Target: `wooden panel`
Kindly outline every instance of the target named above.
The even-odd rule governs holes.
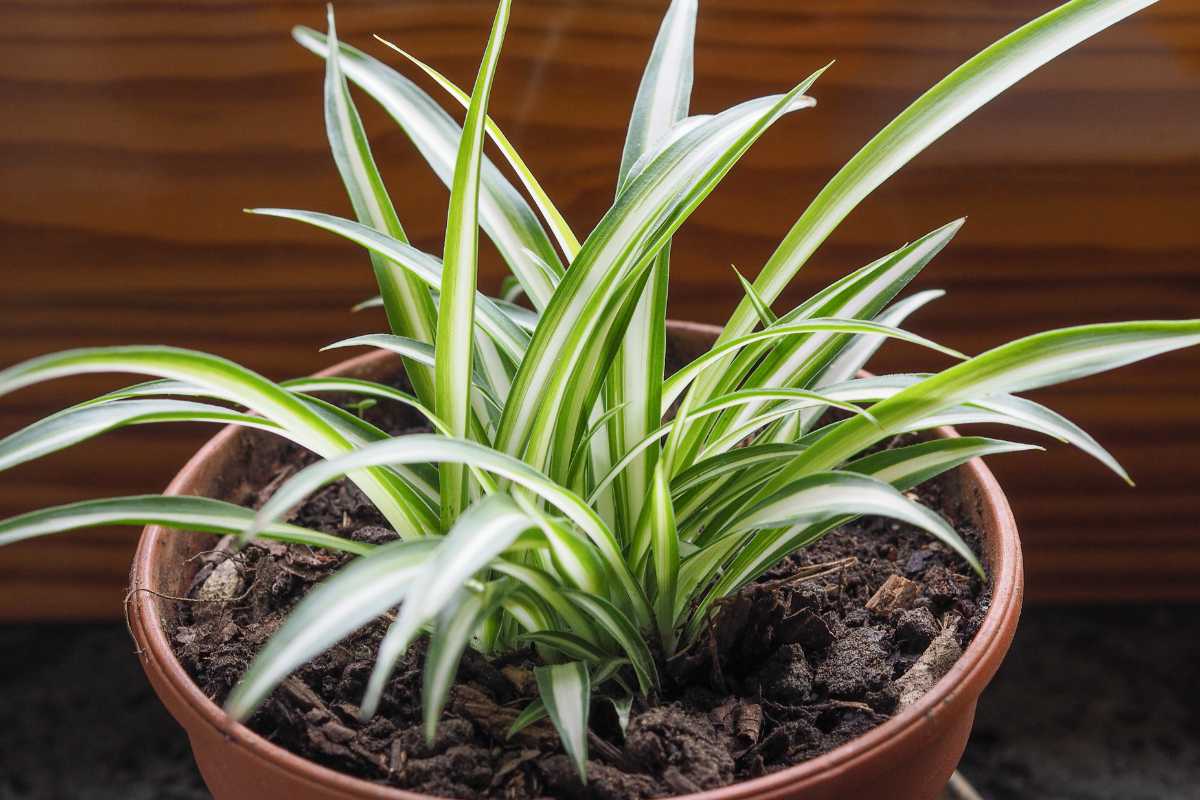
[[[109,2],[12,0],[0,6],[0,213],[5,289],[0,296],[0,364],[69,346],[143,341],[186,345],[225,354],[276,377],[302,374],[334,360],[315,351],[323,342],[379,327],[379,318],[346,314],[349,305],[372,292],[370,272],[361,253],[296,224],[246,217],[239,208],[267,204],[348,212],[323,140],[320,63],[289,40],[290,24],[323,24],[323,3],[238,0]],[[970,213],[968,226],[919,283],[950,289],[951,297],[921,314],[918,331],[972,352],[1047,326],[1117,319],[1194,316],[1200,306],[1198,203],[1200,184],[1200,0],[1174,0],[1114,28],[1031,77],[948,135],[861,206],[814,258],[781,304],[951,219]],[[839,60],[813,91],[821,103],[772,129],[677,238],[671,314],[718,323],[738,300],[729,263],[753,273],[823,181],[894,113],[967,56],[1051,3],[964,1],[805,3],[788,0],[705,0],[699,31],[695,109],[708,112],[743,98],[780,90],[833,57]],[[1133,491],[1067,449],[995,462],[1023,526],[1033,598],[1200,597],[1198,518],[1200,353],[1193,351],[1042,394],[1112,447],[1141,484]],[[496,90],[493,111],[579,231],[594,223],[609,203],[629,105],[664,2],[518,0]],[[209,430],[162,427],[125,432],[3,475],[0,515],[90,496],[159,490]],[[96,617],[117,615],[133,533],[101,532],[0,551],[0,617]],[[370,32],[399,40],[464,84],[472,77],[492,9],[489,2],[410,2],[340,2],[342,37],[387,57]],[[363,103],[367,125],[403,220],[420,245],[438,250],[446,193],[378,110]],[[5,399],[0,420],[5,431],[115,382],[97,379],[39,386]],[[501,271],[489,250],[482,283],[495,287]],[[912,365],[913,352],[897,349],[883,366]]]

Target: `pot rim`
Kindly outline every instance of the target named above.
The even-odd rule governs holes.
[[[850,770],[892,741],[926,725],[967,686],[988,682],[1011,639],[1004,632],[1021,607],[1023,584],[1021,548],[1014,517],[998,481],[978,457],[961,466],[980,488],[982,527],[993,531],[991,566],[992,589],[989,607],[975,636],[953,667],[916,703],[863,734],[819,756],[768,775],[685,796],[675,796],[672,800],[706,800],[756,797],[796,786],[824,774],[839,774]],[[200,690],[177,659],[168,639],[151,589],[158,572],[156,555],[160,538],[178,533],[164,526],[146,526],[133,560],[127,615],[144,668],[163,680],[153,682],[160,688],[166,686],[175,697],[162,699],[169,706],[186,705],[233,746],[243,747],[266,766],[284,770],[294,778],[355,796],[394,800],[433,800],[429,796],[356,778],[299,756],[273,743],[232,719]],[[240,432],[239,425],[225,427],[197,451],[167,487],[164,494],[182,494],[191,477],[205,461],[219,454]],[[341,362],[317,374],[322,375],[341,373],[395,358],[392,353],[376,351]],[[710,335],[720,330],[705,324],[673,321],[668,324],[675,331]],[[938,436],[959,435],[949,427],[937,429]]]

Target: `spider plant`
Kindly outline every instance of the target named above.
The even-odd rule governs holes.
[[[389,349],[402,356],[409,389],[349,378],[310,378],[276,383],[218,356],[160,345],[79,349],[37,358],[0,372],[0,393],[79,372],[117,371],[156,378],[57,413],[0,441],[0,467],[9,467],[122,426],[184,420],[238,424],[284,436],[321,457],[284,483],[258,512],[203,497],[142,496],[90,501],[29,513],[0,523],[0,543],[96,525],[153,523],[253,540],[256,536],[350,553],[356,557],[302,600],[226,700],[229,713],[243,719],[292,671],[357,628],[396,608],[360,706],[371,717],[397,660],[418,637],[429,636],[423,691],[425,728],[433,733],[465,647],[491,654],[534,647],[540,697],[521,714],[515,729],[548,715],[583,777],[589,708],[594,694],[622,703],[660,689],[660,665],[700,637],[713,604],[744,587],[782,559],[860,515],[884,515],[928,531],[980,572],[978,557],[938,513],[915,502],[907,490],[974,457],[1039,448],[985,437],[935,438],[889,450],[874,447],[899,435],[949,424],[1000,423],[1070,442],[1129,480],[1114,458],[1083,430],[1051,410],[1015,394],[1099,372],[1200,342],[1200,320],[1094,324],[1036,334],[970,357],[900,328],[908,316],[942,293],[900,294],[963,225],[955,220],[850,273],[782,315],[771,308],[823,239],[873,189],[972,111],[1059,53],[1148,4],[1143,0],[1074,0],[1014,31],[953,71],[880,130],[817,194],[752,281],[741,279],[743,297],[711,350],[666,375],[666,310],[671,237],[756,140],[784,116],[810,108],[820,69],[786,91],[702,115],[689,109],[696,1],[674,0],[666,12],[636,95],[611,207],[581,241],[487,111],[511,6],[501,1],[470,93],[406,52],[395,49],[466,109],[462,127],[434,99],[383,61],[338,41],[331,10],[326,33],[296,27],[295,40],[325,60],[324,107],[328,139],[355,218],[308,211],[257,208],[254,213],[312,225],[366,248],[374,272],[389,330],[330,345]],[[351,82],[386,109],[450,190],[442,258],[410,244],[372,154],[350,90]],[[288,511],[319,487],[344,476],[359,486],[399,534],[395,542],[373,547],[287,523]],[[888,338],[931,348],[952,361],[939,373],[861,377],[860,369]],[[319,398],[328,393],[407,405],[426,420],[431,433],[391,437],[356,414]],[[480,228],[512,269],[501,299],[483,295],[477,285]],[[488,138],[512,170],[517,187],[483,153]]]

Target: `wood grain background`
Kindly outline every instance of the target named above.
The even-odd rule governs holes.
[[[349,305],[371,293],[371,271],[359,251],[295,224],[247,217],[243,206],[281,205],[349,214],[322,136],[322,64],[290,41],[291,24],[323,25],[322,3],[272,0],[6,0],[0,4],[0,226],[4,287],[0,294],[0,365],[67,346],[141,342],[183,345],[225,354],[276,378],[305,374],[336,359],[315,352],[323,342],[381,327],[380,317],[348,314]],[[1049,326],[1120,319],[1200,315],[1200,0],[1172,0],[1110,30],[1018,85],[940,141],[866,201],[820,251],[779,306],[949,220],[970,213],[966,228],[919,282],[951,293],[916,319],[917,331],[971,352]],[[695,110],[710,111],[747,97],[784,89],[822,63],[839,59],[813,91],[820,103],[771,130],[676,239],[671,304],[673,317],[720,322],[739,297],[729,264],[753,274],[806,203],[842,162],[918,93],[990,41],[1051,6],[1045,1],[946,0],[821,3],[792,0],[704,0],[698,35]],[[1141,484],[1134,491],[1066,447],[995,462],[1022,525],[1032,598],[1200,598],[1200,419],[1200,350],[1040,394],[1108,444]],[[609,203],[628,109],[664,3],[659,0],[517,0],[492,111],[576,227],[586,231]],[[0,480],[0,515],[96,495],[158,491],[212,429],[162,426],[126,431],[7,473]],[[92,618],[118,615],[134,532],[102,530],[0,551],[0,618]],[[369,33],[399,41],[464,84],[471,81],[492,11],[491,2],[409,2],[339,2],[342,37],[388,59]],[[376,153],[405,224],[421,246],[439,251],[446,195],[399,132],[365,99],[362,105]],[[5,398],[0,406],[0,429],[7,431],[121,380],[102,378],[45,384]],[[882,366],[914,366],[914,352],[896,348]],[[494,288],[501,270],[489,250],[483,283]]]

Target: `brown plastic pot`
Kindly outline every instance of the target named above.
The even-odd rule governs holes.
[[[991,604],[978,633],[955,666],[920,701],[867,733],[823,755],[770,775],[688,797],[721,800],[755,798],[826,800],[883,796],[897,800],[933,800],[943,791],[962,754],[972,726],[977,699],[998,668],[1014,635],[1022,600],[1023,581],[1020,543],[1010,508],[995,478],[977,459],[958,469],[954,476],[965,509],[982,532],[993,583]],[[197,763],[211,792],[219,800],[371,798],[417,800],[423,796],[350,777],[290,753],[230,719],[192,681],[174,655],[166,633],[174,623],[175,604],[164,598],[184,594],[198,565],[192,556],[211,545],[207,538],[152,526],[145,529],[132,567],[129,621],[146,674],[168,710],[187,731]],[[172,481],[166,493],[209,496],[236,501],[260,475],[249,474],[250,454],[269,457],[283,444],[264,433],[229,427],[207,443]],[[377,352],[342,363],[325,373],[386,380],[399,374],[399,358]],[[711,326],[671,322],[672,346],[681,356],[691,357],[707,349],[718,331]],[[957,435],[947,428],[941,435]]]

